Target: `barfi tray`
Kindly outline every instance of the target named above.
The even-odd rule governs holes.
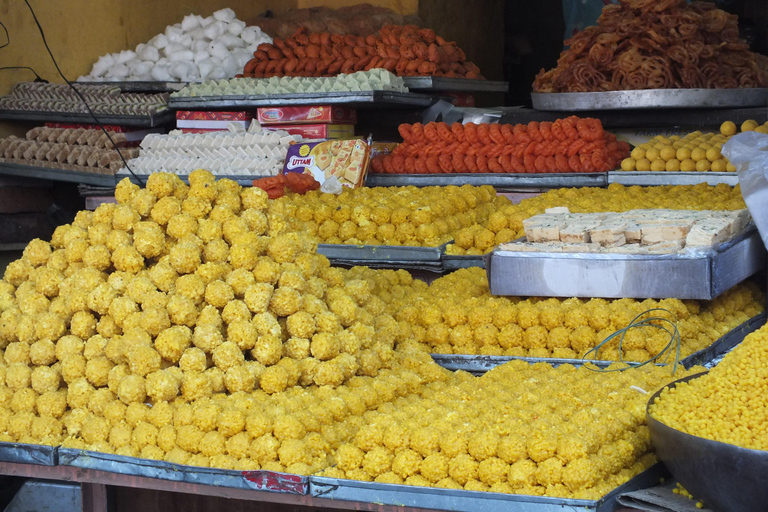
[[[485,263],[492,295],[562,297],[644,298],[668,298],[710,300],[759,271],[765,264],[765,249],[757,231],[752,227],[743,233],[709,250],[683,252],[679,254],[643,254],[639,255],[610,253],[552,253],[495,251]]]
[[[327,257],[332,264],[348,266],[367,266],[373,268],[400,268],[419,269],[435,271],[439,271],[443,268],[441,258],[444,247],[438,247],[385,246],[326,244],[318,244],[317,252]]]
[[[403,77],[403,81],[405,86],[412,90],[446,91],[475,93],[476,92],[508,92],[509,88],[509,83],[505,81],[497,81],[483,80],[429,76],[420,76],[418,77]]]
[[[0,462],[30,464],[46,466],[54,466],[58,464],[57,452],[57,448],[52,446],[20,443],[4,442],[0,442]]]
[[[0,160],[0,175],[8,175],[56,181],[79,183],[108,187],[114,187],[116,184],[116,176],[112,174],[104,174],[87,172],[73,171],[49,167],[30,166],[4,162]]]
[[[577,111],[600,110],[687,108],[693,109],[708,108],[768,107],[768,88],[739,88],[737,89],[669,89],[563,93],[531,93],[532,107],[537,110],[552,111]]]
[[[439,100],[441,96],[415,93],[407,93],[392,91],[377,91],[311,93],[297,93],[293,94],[232,96],[171,97],[169,101],[169,108],[177,110],[205,110],[238,109],[271,106],[338,104],[354,106],[360,108],[426,108]]]
[[[482,510],[505,512],[560,512],[567,511],[600,512],[613,512],[617,506],[617,498],[621,494],[657,484],[660,479],[668,474],[662,464],[656,464],[598,500],[584,500],[447,489],[367,482],[321,477],[310,477],[310,496],[345,501],[365,502],[409,508],[422,508],[432,510],[446,510],[458,512],[474,512]]]
[[[28,121],[33,122],[56,122],[63,123],[96,124],[94,117],[87,113],[76,113],[21,110],[0,110],[0,120]],[[175,112],[164,110],[150,115],[135,115],[95,114],[98,122],[102,124],[149,128],[158,127],[175,121]]]
[[[459,186],[467,184],[477,186],[490,185],[499,190],[514,190],[524,188],[605,187],[608,183],[607,173],[520,173],[516,174],[476,173],[452,174],[368,174],[365,186],[373,187],[417,186],[417,187],[454,185]]]
[[[532,363],[547,363],[556,367],[565,364],[580,366],[586,363],[591,363],[603,369],[616,361],[603,361],[590,359],[542,358],[507,356],[471,355],[453,354],[431,354],[434,361],[442,367],[452,371],[462,370],[476,375],[480,375],[512,360],[520,360]],[[729,351],[739,344],[749,334],[755,331],[765,324],[767,315],[765,311],[731,330],[709,346],[690,355],[680,360],[680,364],[686,368],[698,365],[707,366],[712,366],[712,363],[718,361],[719,356]]]
[[[443,270],[448,272],[460,269],[478,267],[485,268],[485,260],[484,256],[472,256],[452,255],[444,254],[442,257],[442,262]]]
[[[696,185],[702,183],[706,183],[712,186],[720,184],[726,184],[732,186],[736,186],[739,182],[737,172],[663,172],[617,171],[608,171],[608,184],[615,183],[628,186],[691,185]]]
[[[79,81],[75,84],[80,85],[96,86],[101,85],[112,85],[120,88],[120,92],[143,93],[175,92],[180,90],[188,84],[187,82],[155,81],[117,81],[91,82]]]
[[[109,454],[93,451],[59,448],[58,453],[58,464],[62,465],[110,472],[127,475],[214,486],[304,495],[308,493],[308,477],[304,476],[260,470],[252,471],[242,471],[188,466],[161,461]]]
[[[266,177],[261,175],[237,175],[215,174],[214,175],[216,179],[229,179],[235,181],[240,185],[246,187],[251,187],[254,180]],[[131,182],[138,184],[139,183],[135,176],[144,181],[151,174],[141,174],[137,173],[136,176],[121,171],[115,176],[117,182],[121,181],[122,179],[127,178],[131,180]],[[188,183],[188,175],[178,175],[183,182]]]

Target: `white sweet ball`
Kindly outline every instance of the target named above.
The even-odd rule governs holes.
[[[148,41],[148,44],[158,49],[162,49],[166,47],[168,43],[168,40],[165,34],[159,34]]]
[[[216,40],[221,37],[224,32],[224,25],[221,21],[217,21],[205,27],[205,35],[208,39],[212,40]]]
[[[194,53],[190,50],[185,49],[183,50],[177,51],[173,53],[168,54],[168,60],[174,63],[181,61],[191,62],[194,57]]]
[[[106,75],[108,77],[120,79],[127,77],[130,73],[129,68],[124,64],[116,64],[109,69]]]
[[[160,51],[156,47],[148,45],[144,45],[139,51],[137,47],[137,54],[139,58],[145,61],[155,62],[159,60],[160,56]]]
[[[187,50],[189,48],[185,46],[174,42],[175,43],[171,43],[167,46],[166,47],[164,51],[166,56],[170,56],[172,54]]]
[[[207,78],[209,80],[218,80],[226,78],[230,76],[221,66],[216,66],[208,73]]]
[[[214,68],[217,64],[215,60],[211,58],[206,58],[196,63],[198,67],[200,75],[203,80],[209,79],[209,75]]]
[[[143,61],[136,66],[133,70],[133,73],[138,76],[142,76],[149,77],[152,69],[155,63],[151,62]]]
[[[210,42],[207,38],[203,37],[202,39],[195,40],[190,48],[194,51],[208,51],[208,47],[210,43]]]
[[[193,61],[195,64],[199,64],[202,60],[209,58],[209,55],[207,51],[203,50],[202,51],[198,51],[194,52]]]
[[[222,60],[228,56],[229,52],[225,44],[218,41],[212,41],[208,47],[208,52],[212,57],[216,57]]]
[[[165,32],[165,34],[169,42],[174,43],[179,41],[183,33],[180,27],[178,28],[174,26],[167,26]]]
[[[116,57],[116,64],[124,64],[129,61],[136,57],[136,53],[130,50],[122,50]]]
[[[216,21],[214,17],[212,16],[208,16],[210,17],[202,18],[200,21],[200,26],[204,28],[206,27],[215,21]]]
[[[192,63],[185,61],[177,61],[172,64],[169,69],[169,72],[172,77],[179,79],[184,79],[193,73],[193,68],[197,68]]]
[[[228,32],[236,36],[241,34],[244,29],[246,25],[244,21],[239,20],[235,19],[228,26]]]
[[[232,52],[231,55],[235,60],[237,64],[238,69],[242,69],[245,65],[253,56],[253,52],[246,49],[237,49]]]
[[[236,19],[236,14],[231,8],[225,8],[220,10],[213,13],[213,17],[217,20],[220,21],[230,22]]]
[[[186,48],[190,48],[192,44],[193,40],[191,35],[189,34],[183,34],[180,38],[178,42],[178,44],[180,44],[186,47]]]
[[[91,73],[95,76],[101,76],[105,74],[115,63],[115,54],[108,54],[99,58],[94,65]]]
[[[181,27],[184,32],[188,32],[200,26],[200,17],[195,15],[190,14],[184,17],[181,23]]]
[[[229,55],[222,61],[221,68],[226,72],[226,77],[233,77],[243,69],[238,66],[236,59]]]
[[[173,80],[168,70],[168,66],[164,65],[156,65],[151,69],[151,76],[153,80],[160,81],[168,81]]]
[[[193,42],[193,45],[197,42],[201,40],[205,39],[205,30],[201,27],[197,27],[189,33]]]
[[[254,26],[244,28],[241,32],[240,36],[248,45],[253,44],[256,40],[258,36],[257,31],[260,32],[259,28]]]
[[[218,41],[224,44],[228,48],[230,49],[243,47],[245,44],[243,40],[239,37],[233,35],[229,33],[225,33],[220,37]]]

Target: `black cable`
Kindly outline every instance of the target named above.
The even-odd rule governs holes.
[[[31,71],[36,77],[35,82],[49,83],[48,82],[48,81],[42,78],[33,68],[26,66],[6,66],[4,67],[0,67],[0,71],[4,70],[17,69],[26,69]]]
[[[7,42],[0,46],[0,49],[4,48],[10,44],[10,37],[7,29],[5,25],[1,22],[0,21],[0,25],[5,33],[5,36],[7,40]]]
[[[144,182],[132,171],[124,157],[109,133],[93,112],[85,99],[73,84],[65,77],[52,53],[48,44],[41,25],[35,14],[33,9],[28,0],[24,0],[31,13],[40,33],[44,45],[58,73],[66,83],[75,93],[85,106],[89,114],[107,137],[112,144],[118,155],[123,162],[125,167],[136,180],[140,186],[144,186]]]

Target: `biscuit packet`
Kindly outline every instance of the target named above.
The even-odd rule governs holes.
[[[309,174],[322,184],[333,175],[344,186],[354,188],[363,186],[368,169],[371,147],[363,139],[350,139],[348,140],[335,140],[297,143],[290,146],[287,153],[283,170],[283,175],[293,172]]]

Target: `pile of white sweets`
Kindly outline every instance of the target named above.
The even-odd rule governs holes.
[[[200,84],[191,84],[172,94],[171,97],[191,97],[261,95],[300,94],[325,93],[332,92],[383,91],[408,92],[408,88],[404,85],[403,79],[382,68],[375,68],[368,71],[360,71],[350,74],[342,74],[332,77],[304,77],[236,78],[227,80],[211,81]]]
[[[519,241],[501,245],[498,250],[520,252],[549,252],[655,254],[675,253],[688,249],[708,249],[742,232],[752,218],[746,209],[734,211],[706,211],[651,209],[643,209],[617,213],[594,213],[574,214],[567,212],[567,208],[553,208],[542,214],[534,216],[523,221],[527,241]]]
[[[185,133],[175,130],[166,135],[154,134],[147,135],[140,144],[141,151],[138,157],[129,161],[128,165],[135,174],[146,175],[156,172],[168,172],[180,175],[187,175],[196,169],[205,169],[216,175],[223,176],[272,176],[280,173],[289,145],[302,140],[300,135],[291,135],[284,131],[263,131],[257,123],[253,122],[247,131],[238,131],[234,124],[230,124],[231,130],[205,133]],[[128,173],[124,168],[119,174]]]
[[[235,76],[253,56],[259,44],[272,42],[271,38],[255,26],[247,27],[245,22],[238,20],[233,9],[225,8],[206,18],[196,15],[188,15],[181,22],[168,27],[145,44],[139,44],[134,51],[127,50],[102,56],[94,65],[90,74],[80,77],[78,81],[179,81],[184,82],[220,79]]]

